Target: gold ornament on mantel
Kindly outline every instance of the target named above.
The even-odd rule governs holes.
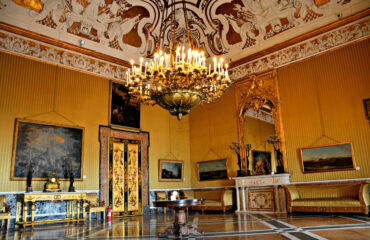
[[[52,171],[48,180],[45,185],[44,192],[61,192],[60,185],[59,181],[56,175],[56,172],[54,171]]]

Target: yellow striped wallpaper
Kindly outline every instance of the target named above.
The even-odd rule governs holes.
[[[305,61],[286,66],[278,70],[284,130],[286,140],[288,167],[292,175],[291,180],[295,182],[342,179],[370,177],[370,125],[365,115],[363,99],[370,98],[370,39],[357,44],[345,47]],[[298,148],[348,141],[353,143],[355,161],[360,170],[313,173],[302,174],[297,153]]]
[[[60,124],[81,126],[85,128],[85,139],[83,173],[87,177],[81,182],[75,181],[75,189],[80,190],[99,190],[99,150],[98,133],[99,125],[108,125],[109,91],[109,79],[86,74],[76,71],[66,69],[4,53],[0,53],[0,181],[0,191],[24,191],[26,187],[26,181],[10,181],[10,174],[15,118],[23,118]],[[168,112],[156,106],[142,106],[141,115],[141,122],[142,130],[150,132],[149,163],[150,188],[181,187],[190,187],[191,171],[190,157],[189,124],[187,115],[179,122],[176,117],[169,116]],[[180,159],[185,161],[185,181],[172,183],[158,182],[158,158]],[[44,181],[33,181],[34,192],[43,190]],[[62,182],[61,189],[68,189],[69,183]]]
[[[234,180],[223,180],[201,181],[198,180],[197,162],[202,161],[221,159],[226,158],[228,159],[229,172],[229,177],[235,177],[238,169],[236,154],[229,148],[232,142],[238,142],[237,131],[237,126],[235,102],[235,90],[233,86],[221,97],[219,101],[209,104],[204,104],[195,108],[191,111],[189,120],[190,128],[190,153],[192,165],[192,187],[196,188],[201,187],[226,186],[230,186],[234,185]]]
[[[370,39],[305,61],[286,66],[278,70],[284,129],[286,140],[288,167],[293,182],[370,177],[370,125],[364,114],[363,99],[370,98]],[[99,156],[98,125],[108,125],[109,91],[109,80],[103,78],[66,69],[0,52],[0,191],[23,191],[26,187],[25,181],[10,181],[10,170],[15,118],[24,118],[61,124],[85,126],[84,181],[75,183],[76,189],[99,189]],[[149,183],[151,189],[223,186],[229,186],[234,184],[232,180],[199,182],[196,162],[222,158],[229,159],[230,177],[236,176],[237,166],[237,157],[229,147],[232,141],[237,141],[237,126],[234,90],[233,85],[218,102],[199,106],[192,110],[190,116],[186,116],[180,121],[158,106],[142,106],[142,116],[141,120],[142,130],[150,132],[149,163]],[[353,142],[355,158],[360,170],[302,174],[297,153],[297,148],[346,141]],[[175,159],[184,160],[184,182],[158,182],[158,159]],[[44,181],[32,183],[35,190],[43,190]],[[62,188],[67,189],[69,184],[63,181]]]

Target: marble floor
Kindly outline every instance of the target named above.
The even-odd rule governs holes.
[[[342,214],[277,214],[255,213],[240,214],[230,213],[207,213],[203,215],[195,213],[189,213],[188,220],[189,224],[196,223],[199,232],[204,233],[196,239],[207,239],[211,240],[226,239],[246,239],[250,240],[269,239],[288,239],[303,240],[326,239],[334,239],[338,240],[343,239],[370,240],[370,217],[364,215]],[[158,232],[164,232],[166,228],[172,225],[175,216],[171,213],[164,215],[161,213],[147,216],[121,217],[115,217],[112,222],[104,222],[97,221],[82,223],[58,224],[41,225],[30,228],[5,231],[1,232],[0,239],[117,239],[158,239]]]

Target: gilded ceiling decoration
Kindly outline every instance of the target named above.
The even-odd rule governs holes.
[[[320,35],[287,47],[249,62],[233,68],[230,74],[230,78],[234,80],[242,79],[252,74],[256,74],[281,67],[294,62],[334,49],[359,40],[369,38],[370,34],[370,18],[369,16],[349,24],[340,28],[338,28]]]
[[[175,2],[175,9],[174,13],[163,14],[171,9],[166,0],[33,0],[26,1],[18,0],[0,0],[0,21],[12,25],[25,29],[59,40],[76,45],[80,44],[88,49],[126,60],[142,55],[150,57],[158,47],[159,39],[163,39],[166,48],[170,38],[168,22],[171,14],[176,14],[176,38],[180,42],[186,39],[186,32],[181,1]],[[361,0],[186,0],[188,18],[195,47],[206,52],[207,58],[222,54],[229,60],[235,60],[239,59],[323,26],[336,21],[338,17],[348,16],[365,9],[369,8],[370,2]],[[160,27],[164,28],[164,34],[160,37]],[[42,10],[38,7],[42,2]],[[169,16],[166,20],[163,16]]]
[[[42,10],[43,6],[41,0],[14,0],[15,3],[21,6],[28,8],[37,12],[40,12]]]

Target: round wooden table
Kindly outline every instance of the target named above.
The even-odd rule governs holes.
[[[188,227],[186,223],[186,216],[185,209],[188,207],[204,204],[205,199],[188,199],[172,200],[168,200],[154,201],[153,204],[156,207],[162,207],[166,208],[167,207],[175,209],[175,220],[173,226],[168,228],[164,233],[159,233],[159,237],[166,238],[172,235],[176,237],[180,237],[190,235],[202,235],[197,230],[197,226]]]

